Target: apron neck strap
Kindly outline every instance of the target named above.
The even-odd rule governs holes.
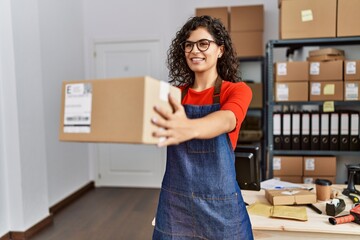
[[[219,75],[218,76],[215,82],[213,97],[213,104],[220,103],[220,95],[222,83],[222,81]],[[190,86],[189,84],[188,86],[186,86],[182,92],[182,101],[188,92],[188,90]]]

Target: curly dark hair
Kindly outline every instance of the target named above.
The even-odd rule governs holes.
[[[175,38],[173,39],[167,54],[167,64],[169,72],[170,83],[177,86],[193,85],[195,78],[194,72],[188,67],[183,49],[181,48],[181,44],[188,39],[192,31],[193,31],[200,27],[204,27],[213,37],[217,45],[224,45],[224,52],[221,58],[218,59],[217,66],[217,71],[221,79],[232,82],[237,82],[241,80],[240,76],[238,74],[239,62],[237,58],[236,52],[233,47],[231,39],[228,32],[220,20],[206,15],[200,16],[191,17],[185,24],[176,34]]]

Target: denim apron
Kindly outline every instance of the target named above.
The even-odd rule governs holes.
[[[152,240],[181,240],[196,239],[219,240],[239,240],[254,239],[249,218],[239,187],[236,181],[235,165],[234,164],[235,157],[227,132],[212,139],[195,139],[167,148],[167,160],[166,169],[162,184]],[[196,106],[192,105],[184,105],[188,118],[200,118],[220,109],[219,99],[222,79],[218,78],[215,85],[213,100],[213,105]],[[187,93],[187,89],[183,89],[183,96]]]

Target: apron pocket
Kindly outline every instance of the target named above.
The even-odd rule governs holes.
[[[162,188],[160,195],[159,202],[159,207],[157,211],[155,229],[167,235],[180,236],[187,236],[192,237],[194,232],[193,220],[192,211],[192,206],[191,197],[179,194]]]
[[[234,193],[230,195],[213,196],[204,196],[194,197],[194,211],[195,219],[199,222],[195,225],[199,228],[195,230],[199,235],[207,239],[237,239],[240,234],[241,228],[241,213],[240,208],[238,202],[238,193]]]

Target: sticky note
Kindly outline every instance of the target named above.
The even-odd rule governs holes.
[[[324,89],[324,95],[334,95],[335,93],[335,84],[325,84]]]

